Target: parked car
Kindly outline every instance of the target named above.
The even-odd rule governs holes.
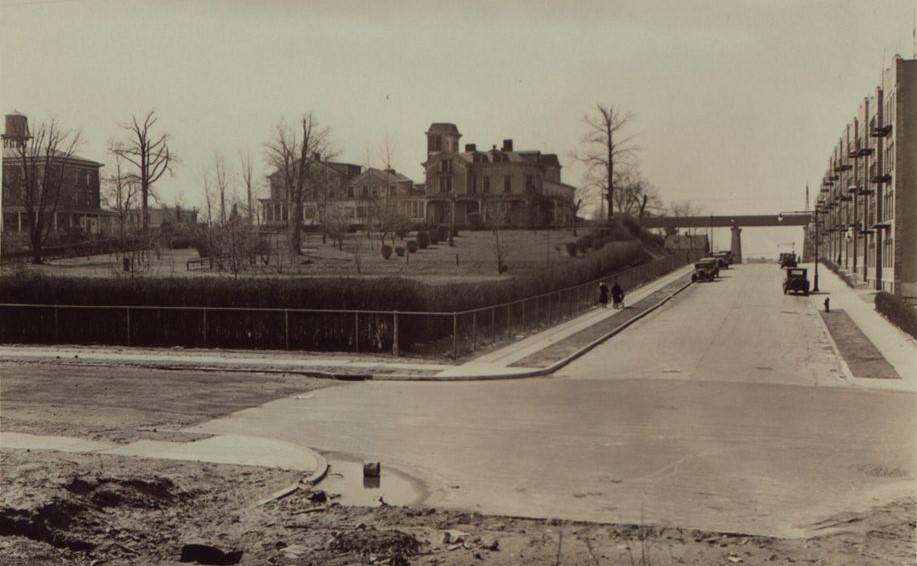
[[[728,269],[732,262],[732,251],[719,251],[713,253],[713,257],[717,259],[719,267],[723,269]]]
[[[783,285],[783,291],[785,295],[790,292],[797,293],[802,293],[805,295],[809,295],[810,284],[807,278],[807,268],[790,267],[786,269],[786,276]]]
[[[797,259],[795,253],[790,252],[788,253],[781,253],[779,261],[781,268],[796,267],[797,265]]]
[[[695,263],[695,269],[692,275],[692,282],[705,281],[710,281],[719,276],[719,272],[718,259],[710,257],[708,258],[703,258]]]

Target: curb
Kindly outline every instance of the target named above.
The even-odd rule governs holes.
[[[817,320],[817,324],[823,331],[827,337],[833,352],[837,358],[843,379],[848,382],[855,385],[855,377],[850,370],[848,365],[839,349],[835,340],[827,326],[826,322],[817,307],[815,307],[815,317]]]
[[[564,358],[544,368],[521,370],[517,373],[509,374],[492,374],[461,376],[461,375],[444,378],[435,376],[399,376],[395,375],[375,376],[374,381],[431,381],[435,382],[472,381],[486,381],[520,379],[547,375],[557,371],[622,331],[652,312],[656,310],[693,284],[693,282],[689,281],[671,294],[610,331],[604,335]]]
[[[322,379],[345,381],[353,381],[372,380],[374,375],[364,372],[355,373],[335,372],[328,372],[317,370],[294,368],[280,368],[259,366],[221,365],[198,365],[192,362],[188,363],[147,362],[141,361],[122,362],[116,360],[64,359],[5,357],[0,355],[0,362],[31,364],[52,364],[56,366],[87,367],[151,369],[165,371],[233,372],[251,372],[271,374],[289,374]]]

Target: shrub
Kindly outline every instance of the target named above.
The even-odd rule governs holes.
[[[428,248],[431,242],[431,237],[429,232],[422,230],[418,231],[416,239],[416,245],[423,249]],[[412,254],[415,250],[412,250]]]
[[[393,250],[392,246],[388,245],[383,245],[381,248],[381,254],[383,258],[387,260],[391,257]]]
[[[418,249],[419,249],[419,245],[417,240],[408,240],[406,243],[407,251],[410,253],[417,253]]]
[[[405,254],[406,250],[404,246],[399,246],[395,247],[395,252],[398,257],[403,257]]]
[[[623,215],[621,222],[624,228],[629,232],[632,237],[639,237],[642,228],[636,219],[629,215]]]
[[[427,231],[430,243],[434,245],[438,244],[441,239],[439,232],[438,227],[434,227]]]
[[[875,298],[875,306],[876,310],[887,318],[894,324],[912,336],[917,338],[917,310],[911,306],[901,297],[885,292],[879,292]]]
[[[569,257],[576,257],[578,250],[579,246],[578,246],[577,242],[568,242],[564,245],[567,253]]]

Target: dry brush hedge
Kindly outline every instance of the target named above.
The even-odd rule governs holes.
[[[495,281],[463,281],[434,285],[400,277],[368,278],[351,277],[254,279],[206,278],[79,278],[24,274],[0,278],[0,303],[46,305],[40,308],[8,306],[0,308],[0,343],[68,343],[198,347],[285,348],[324,351],[390,351],[394,334],[394,318],[391,314],[299,312],[295,309],[324,309],[448,313],[513,301],[589,281],[641,263],[648,259],[638,241],[614,242],[571,263],[538,272],[525,273]],[[452,335],[452,316],[406,315],[399,318],[399,347],[408,351],[413,343],[434,341]]]

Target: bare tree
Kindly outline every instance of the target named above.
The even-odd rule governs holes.
[[[490,246],[495,260],[498,273],[502,274],[508,270],[508,266],[506,262],[507,252],[503,230],[508,221],[510,211],[508,202],[503,198],[487,202],[485,206],[486,219],[484,223],[488,227],[491,232],[491,237]]]
[[[661,200],[658,196],[658,191],[640,172],[635,166],[620,170],[615,174],[616,180],[615,204],[619,213],[642,218],[648,209],[653,210],[659,210],[663,206]]]
[[[303,205],[307,191],[314,192],[315,187],[313,181],[319,174],[321,158],[329,153],[330,128],[322,127],[311,113],[304,114],[295,129],[282,119],[276,127],[273,139],[266,144],[266,156],[269,163],[280,173],[286,195],[286,200],[292,206],[288,218],[290,233],[290,246],[293,253],[297,255],[301,253],[303,218]]]
[[[172,164],[177,161],[176,157],[170,150],[168,144],[170,137],[168,133],[155,134],[153,131],[158,121],[154,110],[150,110],[140,121],[135,114],[131,116],[131,122],[120,126],[128,132],[127,139],[115,143],[112,148],[113,152],[127,160],[137,168],[137,177],[139,181],[142,231],[145,240],[149,235],[149,224],[148,203],[152,193],[152,186],[167,172],[172,172]]]
[[[383,162],[385,169],[393,169],[392,164],[397,147],[387,131],[386,134],[381,143],[379,148],[379,152]]]
[[[4,182],[14,194],[17,190],[21,191],[22,202],[25,210],[31,254],[34,263],[39,264],[43,261],[42,251],[52,231],[56,228],[55,220],[65,179],[65,174],[72,170],[70,163],[76,149],[80,142],[80,132],[64,130],[53,118],[50,122],[40,124],[32,133],[31,137],[11,146],[12,161],[14,168],[10,179],[4,178]]]
[[[576,157],[586,168],[585,185],[597,189],[608,203],[608,218],[611,219],[614,215],[616,168],[625,164],[636,152],[637,148],[633,143],[634,136],[625,136],[623,131],[633,118],[633,114],[617,110],[613,105],[604,106],[599,103],[595,105],[594,114],[586,114],[583,119],[588,128],[580,142],[581,148]]]
[[[571,226],[574,237],[577,235],[577,215],[584,210],[593,199],[594,196],[592,187],[588,186],[580,186],[575,189],[572,199],[566,202],[571,214]]]
[[[231,177],[228,171],[223,155],[218,152],[214,154],[213,162],[214,180],[215,188],[219,206],[219,226],[222,227],[226,225],[228,218],[228,207],[232,207],[234,198],[230,191],[232,190],[231,183]]]
[[[118,225],[118,239],[122,260],[129,257],[127,240],[129,228],[129,213],[136,205],[138,189],[136,176],[125,174],[123,170],[123,159],[115,153],[114,171],[105,180],[107,186],[105,197],[107,206],[116,212]]]
[[[254,202],[255,194],[257,189],[254,174],[254,169],[252,157],[250,153],[244,154],[240,152],[240,175],[245,191],[245,199],[244,214],[249,225],[254,224],[255,213]]]

